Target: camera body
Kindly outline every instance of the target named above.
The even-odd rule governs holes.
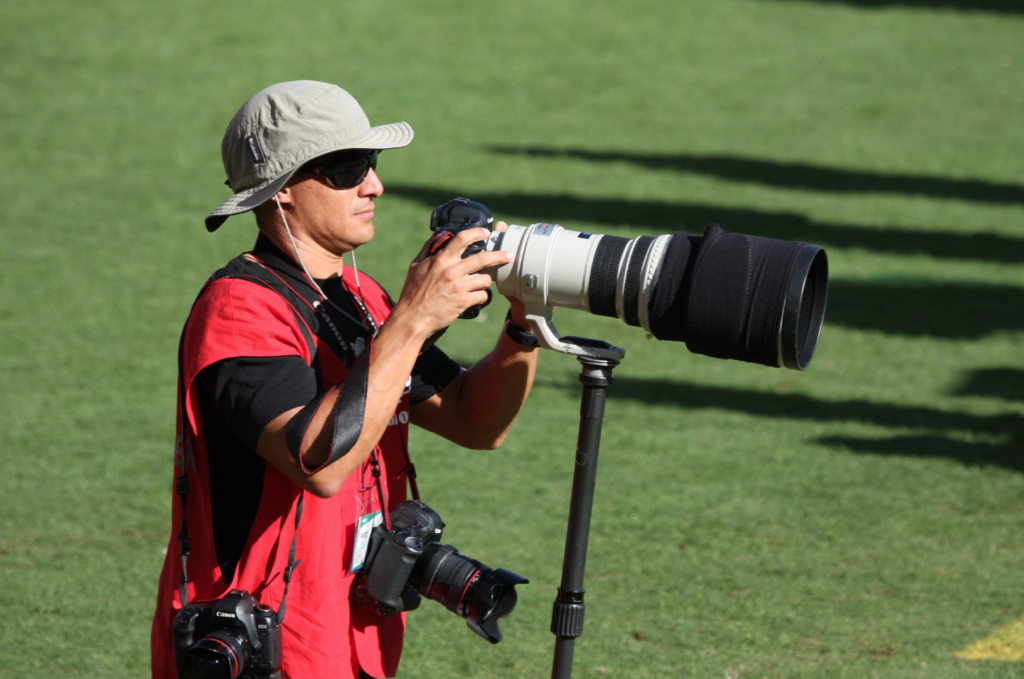
[[[457,234],[467,229],[479,227],[491,229],[493,225],[493,216],[485,206],[465,198],[457,198],[436,208],[431,215],[430,229],[435,233],[430,242],[430,255],[434,254],[443,247]],[[484,304],[471,306],[458,317],[462,319],[472,319],[477,317],[481,309],[489,304],[493,294],[487,289],[488,299]],[[478,241],[467,246],[462,255],[463,259],[485,250],[486,241]]]
[[[352,589],[351,599],[364,607],[376,611],[380,616],[391,617],[402,611],[416,610],[421,602],[421,594],[409,581],[417,562],[423,555],[428,545],[439,542],[445,525],[439,515],[422,502],[412,500],[401,503],[392,514],[392,530],[388,531],[383,524],[374,528],[368,548],[365,564]]]
[[[389,617],[418,608],[423,596],[441,603],[451,611],[466,619],[469,628],[493,644],[503,639],[497,620],[511,612],[517,601],[515,585],[527,583],[525,578],[504,569],[493,570],[480,562],[466,557],[452,546],[440,544],[444,524],[438,514],[418,500],[408,500],[397,506],[391,515],[391,530],[380,524],[372,532],[364,567],[357,576],[350,593],[351,601],[384,617]]]
[[[268,606],[261,604],[246,590],[233,590],[221,599],[188,604],[177,615],[173,624],[174,645],[178,679],[252,678],[261,677],[280,679],[282,658],[281,628],[275,611]]]
[[[464,198],[456,198],[438,207],[431,214],[430,230],[435,233],[434,239],[442,238],[446,240],[466,229],[480,227],[490,230],[493,226],[494,219],[488,208],[480,203]],[[464,253],[463,258],[484,251],[485,247],[485,241],[479,241],[469,245]]]

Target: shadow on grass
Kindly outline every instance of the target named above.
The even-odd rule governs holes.
[[[902,456],[907,457],[935,458],[940,457],[956,461],[966,466],[975,467],[998,467],[1020,472],[1024,471],[1024,458],[1021,454],[1021,446],[1022,440],[1019,436],[1009,443],[994,444],[981,442],[966,442],[935,435],[924,435],[920,436],[898,436],[880,439],[862,439],[846,437],[825,437],[817,440],[822,444],[839,447],[854,453]]]
[[[630,224],[651,233],[670,232],[687,227],[703,234],[703,224],[713,220],[750,234],[828,245],[861,246],[882,250],[912,252],[926,250],[935,256],[988,258],[1004,261],[1024,260],[1024,240],[992,236],[982,237],[906,232],[895,233],[813,223],[798,215],[770,215],[748,211],[608,199],[588,200],[565,196],[543,196],[523,194],[479,194],[472,196],[508,220],[511,215],[531,215],[527,222],[568,218],[566,222]],[[965,285],[896,280],[876,282],[831,280],[826,324],[907,336],[928,336],[949,339],[977,339],[999,331],[1024,331],[1024,314],[1020,313],[1024,287],[988,284]],[[453,197],[450,191],[398,186],[388,188],[391,192],[433,207]],[[985,241],[984,251],[977,245]]]
[[[626,162],[653,169],[700,174],[735,181],[748,182],[789,189],[802,189],[826,192],[869,192],[956,199],[997,204],[1024,204],[1024,185],[917,175],[879,173],[840,169],[804,163],[788,163],[723,155],[701,155],[689,154],[667,155],[563,149],[493,147],[487,150],[503,154],[574,158],[592,162]],[[1024,1],[1016,4],[1024,13]]]
[[[903,435],[879,439],[864,439],[833,437],[818,439],[822,444],[838,446],[856,452],[928,457],[945,457],[971,466],[995,466],[1024,472],[1024,456],[1020,453],[1024,440],[1024,417],[1014,414],[980,416],[923,407],[910,407],[856,400],[824,401],[801,395],[774,394],[726,387],[718,387],[650,378],[642,379],[618,376],[608,392],[608,400],[626,399],[658,406],[672,405],[688,409],[720,409],[776,419],[823,422],[860,422],[897,429],[924,429],[933,433],[921,435]],[[957,437],[965,434],[997,439],[999,443],[967,442]],[[550,383],[545,386],[579,390],[579,385]]]
[[[1024,239],[988,233],[976,234],[943,233],[890,228],[878,229],[814,221],[798,213],[773,212],[696,204],[517,193],[478,193],[467,197],[487,205],[498,218],[527,224],[546,221],[556,222],[574,230],[580,230],[579,222],[636,229],[637,234],[653,235],[683,231],[702,234],[708,222],[719,223],[724,229],[753,235],[846,248],[862,248],[877,252],[901,255],[924,255],[941,259],[974,260],[1010,263],[1024,262]],[[446,189],[388,185],[387,191],[433,208],[458,195]]]
[[[967,396],[979,396],[997,398],[1011,402],[1024,403],[1024,370],[1009,368],[991,368],[971,371],[953,392],[954,395]]]
[[[948,9],[958,11],[999,13],[1004,14],[1024,14],[1024,5],[1018,0],[814,0],[812,1],[834,4],[844,4],[858,7],[874,9],[892,7],[903,7],[919,9]]]
[[[1002,433],[1007,440],[999,443],[967,442],[936,435],[896,436],[885,439],[860,439],[845,437],[827,437],[818,440],[822,443],[841,447],[852,452],[913,457],[943,457],[957,461],[967,466],[996,466],[1017,471],[1024,471],[1024,456],[1021,451],[1024,440],[1024,419],[1009,415],[1008,428]],[[988,368],[969,371],[959,386],[952,391],[953,395],[994,397],[1013,402],[1024,402],[1024,371],[1012,368]]]
[[[1024,287],[986,284],[960,285],[952,283],[938,283],[920,284],[913,281],[883,283],[834,280],[830,283],[825,323],[863,330],[874,330],[896,335],[950,339],[980,339],[994,332],[1011,331],[1024,331],[1024,315],[1020,311],[1024,298]]]

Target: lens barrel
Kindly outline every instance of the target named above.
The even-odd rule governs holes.
[[[629,325],[642,327],[658,339],[685,342],[690,351],[709,356],[801,370],[807,368],[814,354],[824,316],[827,295],[828,267],[825,251],[817,246],[729,232],[709,223],[703,238],[682,232],[654,237],[626,238],[566,230],[555,224],[536,224],[529,227],[513,226],[490,237],[487,248],[514,251],[513,261],[491,272],[501,293],[523,300],[528,313],[558,307],[582,310],[601,316],[617,317]]]
[[[473,631],[493,644],[500,642],[503,637],[497,620],[508,615],[515,607],[517,600],[515,585],[528,583],[526,579],[503,569],[493,570],[480,562],[466,557],[452,546],[434,543],[427,546],[409,579],[410,584],[417,587],[422,595],[438,602],[454,613],[466,619],[468,625]]]
[[[672,239],[652,301],[650,331],[659,339],[685,342],[690,351],[718,358],[740,360],[776,367],[805,370],[813,355],[824,314],[827,291],[827,260],[823,249],[815,246],[724,231],[717,224],[709,224],[702,239],[679,231]]]

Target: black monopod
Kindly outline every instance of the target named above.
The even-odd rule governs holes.
[[[576,639],[582,635],[584,618],[584,577],[607,388],[613,381],[612,371],[624,357],[624,350],[601,341],[572,337],[562,337],[561,342],[579,349],[574,352],[583,367],[579,378],[583,386],[575,469],[571,497],[561,582],[553,608],[551,630],[556,637],[552,675],[552,679],[567,679],[571,678]]]

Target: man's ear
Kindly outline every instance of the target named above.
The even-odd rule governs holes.
[[[261,230],[270,225],[278,221],[278,200],[282,209],[286,209],[293,204],[295,198],[294,193],[290,189],[290,182],[276,194],[253,210],[257,223]]]
[[[286,207],[293,204],[295,197],[294,191],[292,191],[292,184],[290,181],[279,191],[271,201],[277,200],[282,207]]]

